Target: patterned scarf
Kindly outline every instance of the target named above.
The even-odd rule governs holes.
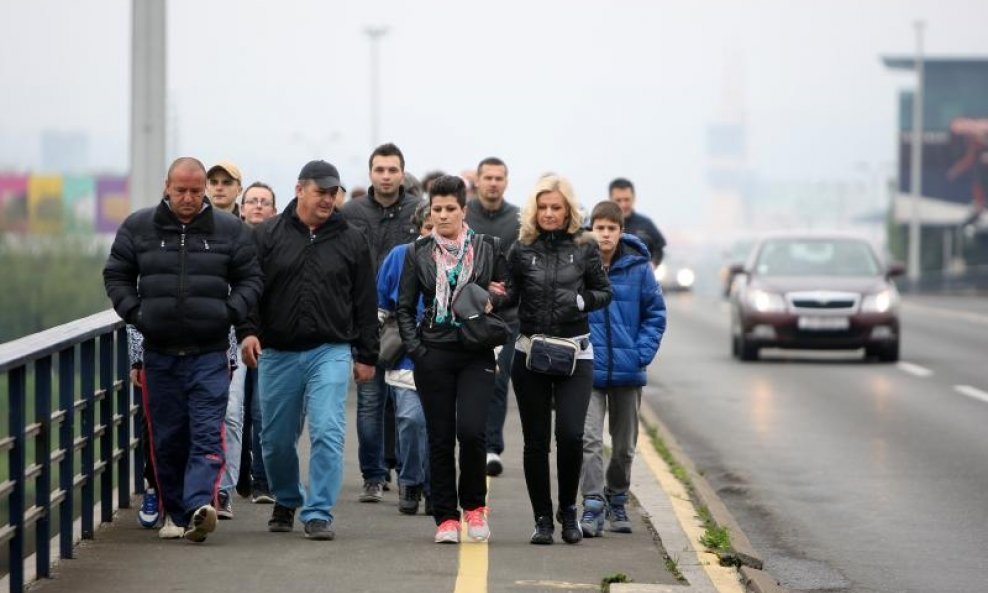
[[[437,270],[436,287],[434,305],[436,323],[446,323],[448,318],[451,325],[459,325],[450,306],[472,275],[474,262],[474,250],[471,240],[474,233],[464,221],[459,239],[451,240],[443,237],[434,229],[431,234],[435,243],[433,254]]]

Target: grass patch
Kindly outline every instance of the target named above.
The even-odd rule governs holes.
[[[634,581],[629,577],[622,573],[617,573],[604,577],[601,582],[601,589],[602,593],[609,593],[611,583],[628,583]]]
[[[700,539],[700,543],[711,551],[719,556],[722,564],[735,564],[733,548],[730,539],[730,534],[726,527],[718,525],[707,508],[699,503],[695,487],[686,468],[677,461],[654,427],[646,425],[646,429],[653,447],[668,466],[673,476],[683,484],[690,498],[697,510],[698,515],[706,529]],[[671,559],[666,561],[668,568]]]
[[[677,581],[683,584],[688,584],[688,581],[678,567],[678,563],[676,559],[666,554],[664,560],[667,571],[674,576]]]

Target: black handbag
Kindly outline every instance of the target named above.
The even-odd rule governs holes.
[[[541,334],[535,334],[530,339],[529,350],[525,367],[532,371],[548,375],[559,376],[570,376],[574,373],[577,360],[577,354],[581,351],[581,346],[577,341],[567,338],[554,337]]]
[[[489,350],[505,344],[512,334],[511,328],[505,321],[495,314],[484,312],[489,296],[488,291],[474,283],[469,283],[462,288],[456,299],[452,304],[452,308],[460,324],[458,328],[458,340],[465,349],[474,350]]]
[[[405,348],[400,336],[398,328],[397,319],[392,315],[386,319],[380,330],[380,346],[379,351],[378,364],[385,369],[389,369],[395,366],[405,354]]]

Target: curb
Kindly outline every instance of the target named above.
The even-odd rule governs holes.
[[[700,474],[690,458],[684,452],[676,439],[650,406],[643,402],[641,408],[641,419],[647,425],[654,428],[674,458],[688,473],[698,500],[699,504],[706,507],[714,521],[720,526],[727,528],[733,550],[732,554],[721,556],[722,561],[727,564],[733,564],[738,567],[742,583],[747,591],[754,593],[789,593],[773,577],[763,570],[764,562],[727,508],[706,479]]]

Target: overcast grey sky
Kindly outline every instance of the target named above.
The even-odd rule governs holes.
[[[721,116],[727,72],[741,73],[743,91],[733,107],[743,107],[748,128],[748,162],[759,177],[810,181],[854,178],[864,165],[878,168],[894,161],[896,91],[912,83],[908,74],[885,71],[878,56],[914,52],[913,20],[927,21],[926,48],[930,55],[988,55],[988,3],[984,0],[710,0],[593,2],[513,0],[478,2],[433,0],[356,2],[283,0],[169,0],[168,5],[168,81],[174,151],[210,161],[227,158],[240,164],[248,180],[265,179],[287,197],[302,163],[318,156],[338,164],[348,184],[366,184],[366,158],[371,146],[369,116],[369,44],[363,30],[371,24],[390,28],[380,46],[382,85],[381,139],[394,141],[405,151],[408,171],[418,174],[437,167],[455,173],[492,154],[502,157],[510,167],[509,201],[521,202],[539,174],[552,169],[573,179],[581,200],[589,205],[605,196],[608,180],[621,174],[637,182],[640,206],[666,228],[694,224],[705,216],[709,193],[705,180],[705,128]],[[127,166],[130,2],[126,0],[34,0],[4,3],[0,15],[0,169],[38,168],[40,130],[82,130],[90,135],[90,164],[94,170],[125,172]]]

